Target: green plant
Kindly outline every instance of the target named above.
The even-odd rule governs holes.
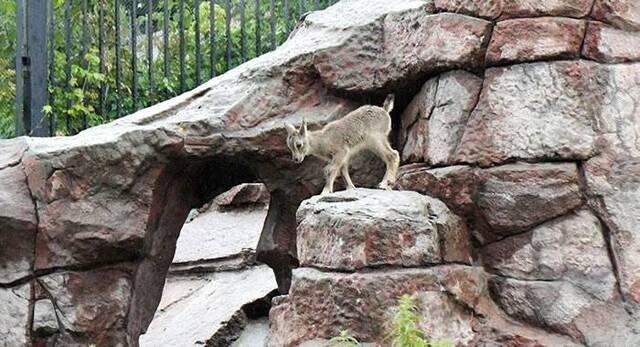
[[[399,300],[399,305],[397,310],[390,322],[390,332],[388,337],[391,341],[391,347],[451,347],[450,343],[446,341],[430,341],[429,336],[419,328],[420,317],[415,298],[408,295],[403,295]]]
[[[334,337],[330,339],[330,346],[335,347],[358,347],[359,345],[359,341],[353,336],[351,334],[348,330],[342,330],[339,336]]]

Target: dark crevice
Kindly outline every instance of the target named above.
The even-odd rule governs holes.
[[[339,269],[326,267],[315,265],[309,265],[303,264],[301,268],[308,268],[325,273],[332,273],[349,275],[352,274],[371,274],[392,272],[396,271],[417,270],[429,270],[433,268],[437,268],[451,266],[473,267],[467,263],[452,261],[446,261],[448,262],[432,263],[425,263],[413,266],[391,265],[387,264],[377,265],[370,265],[364,268],[352,269]]]
[[[223,323],[218,331],[216,331],[214,335],[204,343],[206,347],[225,347],[229,346],[240,337],[242,332],[250,321],[268,317],[271,306],[272,299],[279,295],[279,291],[276,289],[267,294],[267,295],[252,302],[244,305],[237,311],[233,315],[230,320]]]
[[[54,308],[54,312],[55,316],[58,326],[59,332],[63,332],[67,330],[66,329],[64,325],[60,316],[62,313],[62,311],[59,306],[56,299],[50,292],[48,289],[40,280],[36,279],[34,282],[38,284],[38,285],[42,290],[47,298],[50,301]]]
[[[86,272],[123,264],[130,264],[140,259],[138,258],[131,258],[129,259],[122,259],[115,261],[95,262],[73,265],[61,266],[35,270],[29,275],[8,283],[0,284],[0,288],[9,288],[19,286],[39,277],[57,273],[70,272]]]
[[[554,221],[559,220],[566,218],[571,215],[576,213],[584,208],[586,204],[582,203],[574,208],[560,215],[550,218],[527,227],[528,228],[506,235],[502,235],[492,232],[492,234],[496,236],[496,240],[486,243],[481,246],[483,248],[491,245],[505,240],[511,238],[523,235],[530,232],[543,225]]]

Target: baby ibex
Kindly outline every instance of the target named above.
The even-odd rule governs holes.
[[[307,155],[312,155],[329,162],[324,171],[326,180],[322,195],[333,192],[334,181],[340,171],[347,185],[347,189],[355,189],[349,174],[349,160],[355,154],[363,150],[370,150],[382,159],[386,164],[386,173],[378,187],[388,189],[395,182],[399,165],[399,153],[391,147],[388,139],[391,129],[392,122],[389,113],[394,107],[394,95],[389,95],[385,101],[383,107],[373,106],[363,106],[353,111],[344,117],[328,124],[320,131],[308,131],[306,121],[304,121],[298,130],[289,123],[285,123],[288,134],[287,145],[296,163],[301,163]]]

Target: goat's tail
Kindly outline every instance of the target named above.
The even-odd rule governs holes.
[[[384,110],[389,113],[393,110],[394,106],[394,101],[395,99],[394,94],[389,94],[386,98],[384,102],[383,107]]]

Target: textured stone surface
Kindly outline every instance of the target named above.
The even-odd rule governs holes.
[[[25,277],[31,273],[33,267],[35,238],[37,222],[34,202],[26,185],[26,177],[20,164],[0,169],[0,283],[10,283]]]
[[[609,345],[630,346],[637,345],[640,341],[640,327],[636,318],[630,317],[620,304],[593,296],[574,285],[569,281],[526,281],[496,277],[490,281],[491,289],[501,308],[511,316],[528,323],[540,326],[558,333],[570,336],[584,345],[593,346],[605,346]]]
[[[226,272],[215,274],[207,274],[200,277],[177,277],[168,280],[160,307],[146,333],[140,337],[140,346],[144,347],[179,346],[190,346],[204,344],[209,339],[246,304],[264,297],[277,288],[272,271],[265,265],[237,272]],[[185,293],[185,288],[192,288],[190,293]],[[173,290],[178,295],[170,295]]]
[[[478,194],[477,201],[478,207],[494,233],[504,236],[520,232],[538,224],[569,212],[582,204],[581,195],[578,184],[578,171],[575,164],[514,164],[483,170],[478,173]]]
[[[640,30],[640,3],[635,1],[619,0],[595,0],[592,16],[595,19],[609,23],[621,29],[634,30]]]
[[[355,270],[386,265],[413,267],[452,261],[466,263],[471,262],[471,246],[466,226],[460,218],[455,215],[440,201],[412,192],[356,189],[332,194],[327,196],[317,196],[303,202],[298,211],[298,257],[302,266],[314,266],[322,268],[341,270]],[[389,206],[389,201],[393,201],[393,205]]]
[[[482,82],[480,78],[470,73],[463,71],[445,73],[427,82],[406,109],[401,117],[402,125],[401,141],[403,142],[402,159],[406,161],[423,161],[435,165],[449,164],[452,155],[458,145],[470,114],[477,102]]]
[[[467,217],[473,214],[475,208],[476,180],[475,170],[467,166],[455,166],[430,169],[427,165],[421,164],[412,164],[400,168],[398,180],[394,188],[398,190],[409,190],[437,198],[441,200],[455,213],[461,216]]]
[[[41,339],[46,338],[58,332],[60,328],[58,323],[54,306],[50,299],[42,299],[35,302],[34,307],[32,332],[37,338]]]
[[[502,10],[502,0],[434,0],[434,6],[437,11],[448,12],[464,14],[477,17],[493,19],[499,16]]]
[[[543,1],[535,0],[503,0],[501,3],[501,18],[524,17],[554,16],[565,17],[583,17],[589,14],[593,1],[591,0],[547,0]]]
[[[640,60],[640,32],[620,30],[598,22],[590,22],[587,29],[583,51],[583,55],[588,58],[597,61],[605,63],[615,63],[636,61]]]
[[[525,280],[553,281],[562,280],[568,281],[588,293],[605,301],[614,295],[616,281],[600,222],[590,211],[583,210],[543,224],[524,234],[511,237],[489,245],[482,249],[483,263],[493,272],[507,277]]]
[[[2,302],[2,308],[0,311],[0,345],[9,347],[14,346],[19,347],[28,345],[29,313],[29,301],[31,294],[30,285],[26,284],[18,287],[10,288],[0,288],[0,302]]]
[[[495,68],[487,70],[483,89],[478,106],[472,114],[455,156],[458,161],[483,165],[502,162],[511,159],[543,160],[547,158],[574,160],[590,158],[595,152],[597,136],[596,125],[603,97],[603,88],[609,75],[605,68],[593,63],[584,61],[570,62],[538,63],[516,65],[503,68]]]
[[[555,59],[566,59],[577,58],[580,53],[584,35],[585,25],[584,21],[565,18],[547,18],[515,19],[498,22],[493,32],[486,56],[487,64],[491,65],[508,63]]]
[[[637,228],[640,224],[640,158],[618,158],[614,160],[606,156],[591,159],[585,164],[584,169],[589,197],[589,204],[595,209],[607,228],[613,253],[613,259],[617,266],[620,287],[626,300],[636,311],[640,313],[640,232]]]
[[[323,81],[329,88],[352,92],[375,91],[396,83],[402,79],[413,78],[443,69],[464,66],[480,66],[483,59],[485,41],[489,40],[490,22],[462,15],[446,13],[432,15],[427,12],[428,4],[423,1],[397,1],[378,2],[375,6],[365,1],[342,1],[324,12],[310,14],[301,28],[296,34],[304,32],[308,27],[333,25],[342,27],[354,21],[360,26],[357,34],[344,39],[339,46],[319,51],[314,55],[314,63]],[[389,12],[388,16],[380,17],[382,12]],[[396,53],[403,52],[402,56]]]
[[[362,342],[381,343],[387,333],[385,323],[397,307],[397,299],[405,293],[417,298],[421,318],[420,327],[429,330],[434,339],[451,339],[462,345],[476,345],[486,343],[496,343],[491,334],[503,336],[507,341],[517,335],[534,339],[544,344],[572,346],[571,342],[543,332],[515,326],[505,320],[488,299],[486,278],[481,268],[457,266],[441,266],[425,269],[411,269],[350,274],[326,272],[305,268],[294,270],[293,284],[289,296],[276,298],[270,314],[270,346],[297,346],[305,342],[339,335],[341,330],[347,329]],[[478,315],[487,316],[486,320],[477,319]]]
[[[127,323],[126,318],[128,314],[129,302],[133,290],[131,278],[132,274],[130,269],[108,268],[84,272],[62,272],[40,277],[38,281],[47,295],[55,300],[56,315],[66,335],[70,334],[77,337],[75,341],[100,345],[127,345]],[[71,336],[60,336],[64,338],[71,338]],[[50,339],[55,340],[56,336]]]
[[[199,215],[192,221],[185,224],[181,230],[176,246],[176,250],[173,260],[174,266],[178,263],[195,263],[218,259],[235,257],[245,252],[255,253],[260,235],[267,213],[267,208],[258,206],[239,210],[225,211],[209,210]]]

